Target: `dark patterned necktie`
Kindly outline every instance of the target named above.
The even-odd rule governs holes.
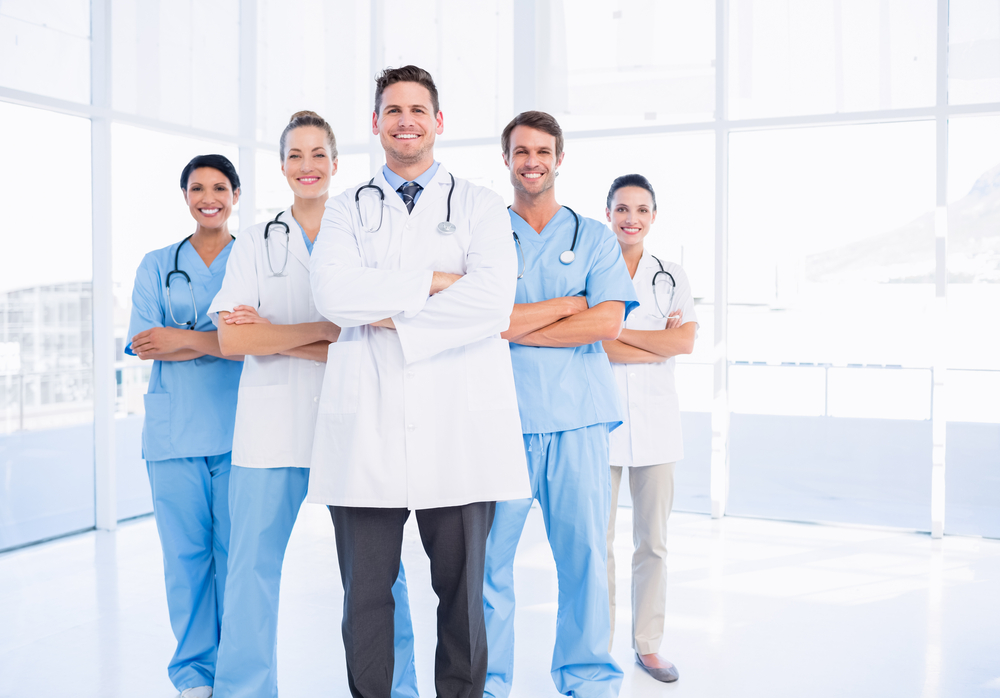
[[[400,193],[409,213],[412,212],[415,202],[415,197],[422,188],[421,185],[414,182],[407,182],[400,186],[397,191]]]

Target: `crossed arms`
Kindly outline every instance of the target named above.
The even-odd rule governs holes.
[[[500,336],[510,342],[527,346],[563,348],[581,346],[600,341],[613,341],[618,337],[624,317],[625,303],[621,301],[605,301],[589,309],[586,298],[579,296],[555,298],[534,303],[515,304],[510,319],[510,327]]]
[[[637,330],[623,329],[617,339],[604,341],[603,346],[612,363],[632,364],[645,363],[661,363],[678,354],[690,354],[693,350],[696,331],[696,322],[683,323],[682,312],[678,310],[669,315],[665,330]]]

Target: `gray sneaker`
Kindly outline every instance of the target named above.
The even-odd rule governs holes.
[[[661,668],[649,667],[644,664],[636,651],[635,656],[636,663],[653,678],[660,682],[669,683],[677,681],[679,677],[679,673],[674,665],[669,668]]]

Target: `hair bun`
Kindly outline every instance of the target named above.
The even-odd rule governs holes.
[[[321,120],[323,119],[315,112],[310,110],[304,110],[294,113],[290,118],[289,123],[290,123],[301,117],[312,117]]]

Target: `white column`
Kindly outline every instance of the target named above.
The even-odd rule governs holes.
[[[97,529],[114,530],[117,526],[117,492],[115,454],[115,413],[117,393],[113,312],[111,208],[111,119],[111,0],[91,0],[91,99],[93,111],[92,122],[92,256],[93,349],[94,353],[93,378],[94,402],[95,522]]]
[[[514,0],[513,9],[513,110],[515,115],[524,111],[537,109],[536,75],[537,67],[537,54],[536,31],[537,26],[536,13],[537,9],[535,0]]]
[[[947,89],[948,83],[948,0],[938,0],[937,30],[936,171],[935,248],[935,297],[933,307],[933,325],[942,330],[931,334],[933,343],[932,443],[931,502],[931,525],[932,537],[939,538],[943,536],[945,525],[946,445],[947,415],[946,411],[947,343],[949,334],[943,329],[947,327],[947,249],[948,215],[947,203],[948,151]]]
[[[257,0],[240,0],[239,99],[240,110],[239,125],[239,158],[238,169],[241,181],[241,195],[239,205],[240,214],[239,223],[240,229],[256,223],[256,157],[257,75]]]
[[[373,80],[369,83],[369,107],[370,113],[374,113],[374,100],[375,90],[374,77],[387,67],[385,63],[385,36],[384,25],[385,17],[384,0],[370,0],[371,15],[370,28],[370,72]],[[369,125],[369,132],[368,147],[371,177],[375,177],[382,166],[384,159],[384,151],[381,145],[379,137],[371,133]]]
[[[728,96],[728,0],[716,0],[716,125],[715,254],[713,378],[712,429],[710,480],[711,509],[713,518],[721,518],[726,512],[729,484],[729,427],[727,327],[728,307]]]

